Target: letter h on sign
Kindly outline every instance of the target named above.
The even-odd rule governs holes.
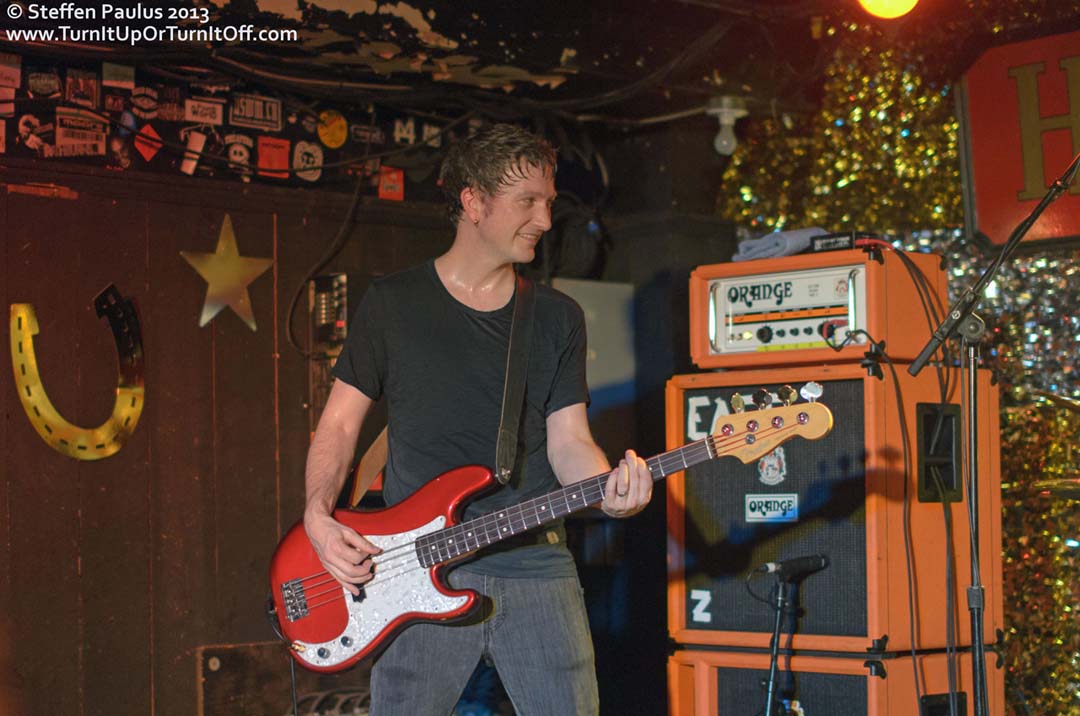
[[[1042,136],[1044,132],[1062,129],[1071,129],[1074,152],[1080,148],[1080,56],[1061,58],[1058,64],[1067,77],[1068,112],[1044,117],[1041,114],[1039,91],[1039,77],[1047,69],[1044,61],[1009,68],[1008,75],[1015,80],[1017,87],[1024,180],[1024,189],[1017,194],[1017,200],[1041,199],[1046,192],[1045,172],[1042,145]],[[1070,194],[1080,194],[1080,183],[1074,183],[1070,188]]]

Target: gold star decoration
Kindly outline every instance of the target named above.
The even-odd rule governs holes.
[[[181,256],[207,281],[208,287],[199,323],[200,327],[206,326],[225,306],[230,307],[253,331],[257,330],[247,287],[252,282],[272,265],[273,259],[243,257],[239,255],[230,215],[226,214],[224,218],[215,252],[207,253],[180,251]]]

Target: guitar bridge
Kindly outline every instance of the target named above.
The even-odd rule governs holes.
[[[299,579],[282,583],[281,588],[286,618],[290,623],[307,616],[309,612],[303,585]]]

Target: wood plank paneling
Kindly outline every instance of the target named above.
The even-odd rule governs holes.
[[[205,646],[265,641],[271,637],[263,612],[269,559],[282,531],[300,517],[303,501],[303,469],[308,443],[307,366],[304,357],[288,345],[286,311],[297,286],[337,233],[347,205],[341,196],[249,186],[223,191],[218,183],[149,181],[134,175],[107,177],[25,169],[18,181],[68,185],[74,198],[0,194],[1,246],[0,293],[7,302],[33,302],[42,326],[35,343],[47,392],[66,419],[87,426],[98,425],[111,411],[117,370],[115,350],[109,326],[93,312],[92,299],[109,282],[137,303],[145,357],[145,407],[133,439],[115,456],[92,463],[77,462],[47,447],[29,425],[14,391],[10,369],[0,372],[4,418],[0,435],[6,458],[0,470],[0,614],[7,616],[19,672],[25,677],[30,715],[190,716],[198,708],[198,652]],[[427,208],[365,203],[343,249],[324,270],[388,273],[437,254],[448,246],[450,232],[438,211]],[[231,214],[241,256],[276,258],[276,265],[248,286],[258,328],[254,333],[228,307],[203,329],[198,324],[208,285],[181,257],[179,251],[213,252],[225,213]],[[306,331],[306,296],[294,318],[299,336]],[[287,663],[282,659],[280,677],[287,682]]]
[[[17,471],[9,468],[10,460],[0,460],[0,586],[0,681],[0,713],[24,713],[26,692],[23,686],[23,679],[17,668],[14,639],[15,635],[13,614],[12,573],[12,479]],[[21,415],[21,411],[12,394],[13,387],[10,361],[0,371],[0,390],[6,396],[2,402],[5,407],[5,419],[0,422],[0,454],[8,455],[8,437],[12,423],[11,414],[16,411]],[[0,273],[0,298],[6,310],[8,304],[8,272],[3,269]],[[8,196],[6,191],[0,190],[0,227],[7,227],[7,208]],[[6,250],[1,257],[6,260]],[[5,310],[4,319],[9,318]]]
[[[17,666],[26,683],[31,714],[82,714],[82,679],[84,627],[80,578],[80,472],[78,462],[51,449],[39,438],[15,396],[11,374],[4,374],[5,420],[9,422],[6,459],[13,467],[8,475],[10,483],[11,619]],[[90,299],[79,294],[68,282],[80,272],[80,206],[77,201],[25,194],[8,194],[4,247],[9,302],[33,303],[41,332],[32,339],[44,388],[56,409],[71,422],[78,421],[79,389],[76,366],[80,364],[79,336]]]
[[[213,517],[216,540],[214,571],[215,595],[213,631],[206,635],[213,643],[263,640],[271,636],[263,609],[267,591],[267,557],[278,540],[275,471],[277,417],[275,396],[277,291],[273,266],[247,286],[256,325],[254,332],[230,309],[223,310],[205,330],[213,331],[214,489]],[[232,223],[241,256],[274,259],[276,246],[275,222],[273,214],[231,211]]]
[[[214,358],[213,331],[198,327],[207,284],[180,256],[179,251],[214,251],[221,223],[219,211],[157,201],[150,204],[147,220],[149,280],[144,338],[148,359],[147,384],[156,386],[146,406],[153,476],[150,505],[152,567],[151,604],[153,622],[149,652],[152,665],[154,716],[186,716],[195,712],[194,651],[212,629],[217,598],[214,585],[216,530],[214,515],[214,437],[213,382]]]
[[[143,413],[130,440],[112,457],[80,464],[80,585],[83,608],[83,683],[84,713],[90,716],[110,716],[116,712],[117,694],[124,694],[124,706],[133,713],[151,712],[150,661],[146,655],[151,633],[149,499],[152,477],[149,451],[151,427]],[[146,313],[147,261],[146,202],[132,199],[120,200],[84,194],[80,201],[80,273],[71,280],[74,294],[94,298],[107,284],[114,284],[121,295],[135,303],[141,325],[157,317]],[[117,350],[109,322],[91,310],[80,322],[80,422],[87,426],[99,426],[113,410],[118,375]],[[146,391],[152,401],[157,385],[148,385]]]

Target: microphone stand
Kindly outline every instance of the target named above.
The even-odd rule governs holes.
[[[770,662],[767,686],[766,708],[764,712],[765,716],[774,716],[774,697],[781,627],[783,616],[789,604],[788,594],[791,585],[786,579],[780,578],[777,581],[777,595],[775,607],[776,612],[772,637],[770,644]]]
[[[985,652],[983,628],[984,614],[984,591],[981,581],[979,558],[977,467],[977,370],[980,344],[985,333],[985,323],[973,310],[985,289],[1044,210],[1070,187],[1080,167],[1080,154],[1077,154],[1061,177],[1051,185],[1046,195],[1025,219],[1015,228],[996,259],[982,274],[975,285],[966,290],[955,302],[922,351],[908,369],[909,375],[916,376],[936,351],[955,333],[959,333],[962,349],[968,354],[965,366],[968,402],[966,440],[969,459],[966,472],[971,551],[971,583],[967,590],[967,600],[971,623],[972,645],[972,691],[975,716],[988,716]]]

